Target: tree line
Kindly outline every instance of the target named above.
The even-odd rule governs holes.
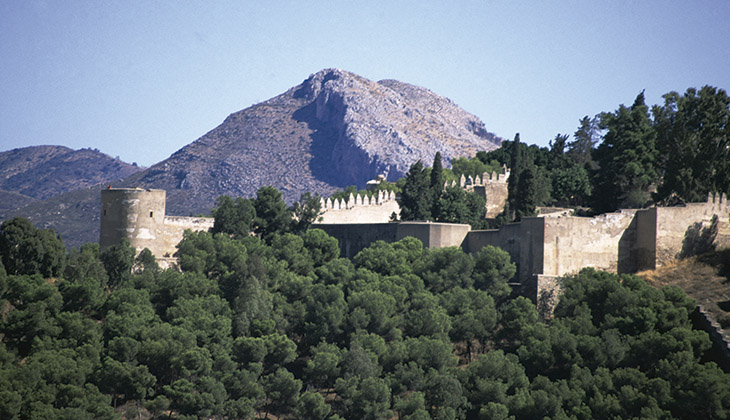
[[[724,90],[706,86],[698,90],[690,87],[683,95],[673,91],[666,94],[662,105],[647,106],[643,91],[638,95],[631,106],[620,105],[617,110],[582,118],[571,140],[568,135],[558,134],[548,147],[528,146],[521,142],[518,133],[512,141],[504,141],[499,149],[489,152],[478,152],[475,158],[460,160],[445,180],[457,173],[475,176],[480,169],[508,166],[511,170],[508,201],[504,213],[496,220],[497,225],[534,215],[538,206],[564,206],[584,208],[584,212],[594,214],[614,211],[620,208],[640,208],[653,204],[672,205],[705,200],[709,193],[717,192],[730,193],[730,100]],[[414,198],[404,200],[406,221],[425,217],[422,209],[430,207]],[[424,169],[420,163],[406,175],[401,191],[421,190],[415,173]],[[474,215],[451,218],[467,224]],[[441,216],[433,212],[425,218],[437,221]],[[432,208],[443,196],[437,198],[431,194]],[[427,196],[420,195],[420,200],[425,201]]]
[[[512,296],[508,283],[517,269],[506,252],[489,246],[472,256],[455,247],[430,250],[411,237],[394,243],[376,242],[350,259],[340,258],[337,241],[319,229],[304,229],[307,212],[300,219],[282,218],[289,210],[277,190],[266,187],[252,200],[221,198],[215,211],[215,232],[187,232],[178,247],[178,268],[161,271],[148,249],[138,254],[125,242],[101,251],[96,243],[68,251],[53,232],[37,229],[24,219],[6,220],[0,227],[0,415],[4,419],[206,418],[397,419],[500,419],[727,418],[730,413],[730,376],[702,358],[711,345],[706,333],[692,329],[688,318],[695,305],[678,287],[653,288],[637,277],[585,270],[563,281],[564,290],[551,321],[542,320],[531,300]]]

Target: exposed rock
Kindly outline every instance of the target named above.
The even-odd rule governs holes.
[[[288,202],[298,200],[301,194],[308,191],[325,195],[349,185],[364,186],[367,181],[383,173],[392,181],[404,175],[412,164],[419,159],[430,165],[436,152],[440,150],[446,167],[453,157],[472,156],[478,151],[496,149],[502,140],[488,132],[479,119],[461,109],[451,101],[423,88],[392,80],[374,82],[343,70],[327,69],[312,75],[301,84],[276,97],[232,114],[219,126],[145,171],[129,176],[114,186],[167,189],[167,214],[186,216],[209,212],[220,195],[250,197],[262,186],[271,185],[280,190]],[[72,246],[98,237],[99,187],[87,190],[58,196],[46,203],[35,203],[20,211],[40,227],[57,229]],[[67,210],[59,210],[64,202]]]
[[[447,167],[453,157],[472,156],[479,150],[494,150],[502,140],[487,132],[482,122],[450,101],[426,89],[393,80],[374,82],[348,72],[336,69],[327,69],[312,75],[301,84],[274,98],[230,115],[221,125],[145,172],[137,174],[124,181],[123,186],[165,188],[168,192],[168,212],[186,215],[208,211],[217,197],[223,194],[234,196],[252,196],[261,186],[271,185],[281,190],[287,202],[295,201],[306,191],[327,195],[337,189],[352,185],[364,186],[367,181],[383,173],[391,181],[402,177],[418,158],[430,165],[436,152],[440,151]]]

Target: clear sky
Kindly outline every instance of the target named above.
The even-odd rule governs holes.
[[[710,84],[730,91],[730,0],[564,1],[363,1],[213,1],[0,0],[0,150],[44,144],[95,148],[126,161],[151,166],[220,124],[229,114],[282,93],[322,68],[337,67],[373,80],[395,79],[427,88],[450,99],[483,120],[488,130],[510,140],[519,131],[523,142],[545,145],[559,133],[573,134],[581,117],[614,110],[621,104],[631,104],[638,93],[645,89],[648,104],[660,103],[662,94]]]

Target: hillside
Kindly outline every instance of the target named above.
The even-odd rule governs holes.
[[[32,198],[42,200],[67,192],[92,186],[107,182],[117,181],[144,169],[135,165],[122,162],[96,150],[88,149],[75,150],[61,146],[51,146],[45,145],[20,148],[0,153],[0,190],[17,193]]]
[[[677,261],[672,264],[658,268],[657,270],[641,272],[637,274],[644,278],[649,283],[657,287],[671,285],[679,287],[699,304],[705,308],[726,331],[730,329],[730,274],[730,249],[725,249]]]
[[[297,200],[301,194],[308,191],[325,195],[349,185],[364,186],[365,182],[383,173],[390,181],[400,178],[417,159],[430,164],[437,150],[441,152],[446,167],[453,158],[473,155],[478,151],[496,149],[502,140],[488,132],[481,121],[449,100],[423,88],[392,80],[374,82],[343,70],[327,69],[312,75],[300,84],[273,98],[232,114],[220,125],[197,140],[177,151],[169,158],[112,185],[167,189],[167,214],[184,216],[208,212],[219,195],[253,196],[260,187],[270,185],[280,190],[288,203]],[[84,241],[66,226],[84,226],[94,231],[83,232],[84,237],[98,237],[99,190],[87,190],[20,210],[18,214],[31,216],[35,225],[59,229],[68,244],[77,245]],[[68,209],[77,208],[78,202],[96,204],[73,216]]]

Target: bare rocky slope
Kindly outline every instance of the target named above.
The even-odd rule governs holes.
[[[374,82],[348,72],[336,69],[327,69],[312,75],[301,84],[274,98],[232,114],[219,126],[148,170],[124,180],[123,185],[162,188],[168,190],[168,207],[171,214],[187,215],[207,212],[219,195],[252,196],[262,186],[271,185],[279,189],[288,203],[297,200],[306,191],[325,195],[349,185],[361,185],[380,174],[385,174],[389,180],[396,180],[405,174],[412,163],[419,159],[430,165],[436,152],[440,151],[447,166],[452,157],[473,156],[477,151],[496,149],[502,140],[487,132],[482,122],[450,101],[426,89],[392,80]]]
[[[475,155],[476,151],[497,149],[502,139],[488,132],[481,121],[449,100],[423,88],[392,80],[374,82],[343,70],[325,69],[312,75],[299,85],[278,96],[230,115],[223,123],[192,143],[176,152],[169,158],[113,184],[117,186],[166,189],[168,196],[167,214],[187,216],[209,212],[217,197],[224,195],[250,197],[262,186],[270,185],[279,189],[288,203],[298,200],[301,194],[308,191],[325,195],[349,185],[364,186],[366,181],[384,173],[389,180],[395,180],[405,174],[412,163],[420,159],[430,166],[436,152],[440,151],[447,167],[452,158]],[[69,209],[87,206],[98,201],[99,187],[85,192],[96,196],[82,197],[77,193],[58,196],[47,203],[33,203],[23,211],[39,225],[56,229],[73,245],[98,239],[98,204],[93,209],[97,214],[84,214],[85,224],[68,220]],[[60,219],[58,206],[63,206],[67,220]]]

